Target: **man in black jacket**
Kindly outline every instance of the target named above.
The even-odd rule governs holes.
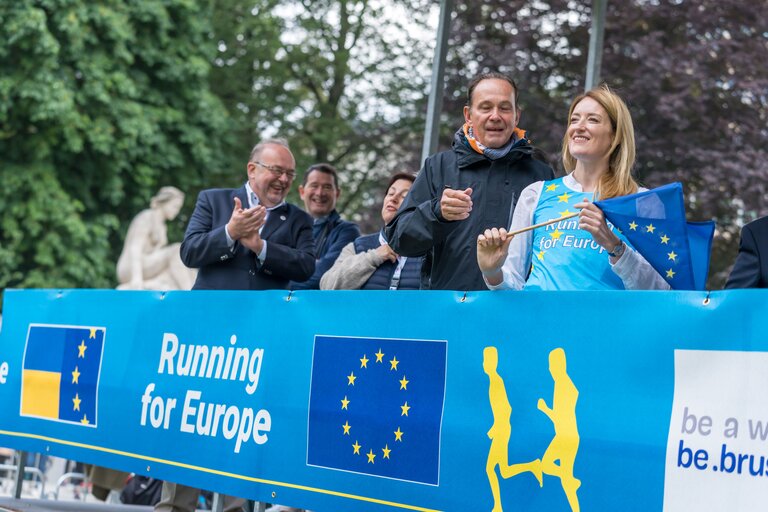
[[[476,261],[476,237],[488,227],[509,226],[517,199],[524,188],[533,182],[552,179],[555,175],[549,166],[531,157],[534,150],[525,137],[525,132],[517,127],[520,116],[517,87],[513,80],[504,74],[494,72],[477,76],[470,84],[464,109],[465,125],[456,132],[452,149],[430,156],[426,161],[398,214],[386,228],[386,237],[394,252],[406,256],[426,256],[422,272],[422,289],[487,290]]]
[[[768,217],[763,217],[747,224],[742,228],[739,252],[735,263],[726,284],[726,289],[741,288],[768,288]]]

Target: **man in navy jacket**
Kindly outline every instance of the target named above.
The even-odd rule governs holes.
[[[336,204],[341,192],[338,181],[338,172],[331,164],[321,163],[309,167],[299,188],[299,194],[305,205],[305,210],[310,214],[314,221],[312,230],[315,243],[315,270],[312,276],[303,282],[292,282],[289,287],[294,290],[311,289],[319,289],[319,282],[323,275],[333,266],[341,251],[345,246],[361,235],[357,224],[342,219],[336,209]]]
[[[270,139],[257,144],[251,153],[247,166],[247,181],[244,186],[236,189],[214,189],[201,191],[181,245],[181,258],[187,266],[200,269],[193,289],[263,290],[288,288],[289,281],[306,281],[315,270],[314,246],[311,217],[295,206],[284,201],[295,176],[295,160],[284,140]]]
[[[726,285],[726,289],[739,288],[768,288],[768,217],[763,217],[747,224],[742,228],[739,252],[736,260]]]
[[[286,142],[281,139],[267,139],[253,147],[247,166],[247,180],[243,187],[235,189],[217,189],[205,190],[200,193],[181,246],[181,259],[187,266],[200,268],[193,289],[249,290],[287,289],[290,280],[305,281],[315,270],[314,245],[312,234],[312,221],[308,214],[284,200],[295,177],[295,160]],[[160,503],[155,504],[155,512],[195,511],[198,499],[199,489],[164,481]],[[244,499],[224,496],[224,512],[240,511],[245,503]]]

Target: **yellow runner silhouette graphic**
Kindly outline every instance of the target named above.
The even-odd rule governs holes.
[[[566,371],[566,360],[565,353],[561,347],[551,351],[549,357],[549,370],[554,382],[553,404],[551,409],[547,406],[545,400],[540,398],[537,405],[539,410],[545,413],[553,423],[555,434],[542,459],[542,468],[544,473],[560,478],[562,486],[572,511],[579,512],[580,508],[577,495],[577,491],[581,484],[580,480],[575,478],[573,474],[575,460],[579,445],[579,437],[576,418],[576,404],[578,397],[578,391]],[[559,464],[554,463],[559,459]]]
[[[567,373],[565,352],[560,348],[552,350],[549,355],[549,370],[554,382],[553,404],[552,408],[548,407],[544,399],[539,399],[537,406],[552,422],[555,433],[541,460],[537,459],[528,463],[508,465],[508,448],[511,435],[511,425],[510,420],[512,409],[507,396],[504,382],[498,373],[498,353],[496,347],[488,346],[483,351],[483,369],[489,377],[489,396],[494,422],[487,435],[491,440],[486,469],[494,500],[493,512],[502,512],[502,507],[498,479],[494,469],[498,465],[502,478],[507,479],[527,471],[532,472],[542,486],[542,473],[559,478],[572,512],[580,512],[577,494],[581,481],[573,476],[574,465],[579,445],[579,437],[576,418],[577,389]]]
[[[507,396],[504,382],[497,372],[498,356],[496,347],[486,347],[484,351],[483,366],[485,372],[489,377],[489,396],[494,422],[487,434],[491,440],[491,444],[486,465],[486,470],[494,499],[493,512],[502,512],[498,477],[494,467],[498,466],[502,478],[507,479],[524,472],[531,472],[542,486],[542,474],[541,461],[537,459],[531,462],[508,465],[508,450],[511,433],[511,425],[510,420],[512,409]]]

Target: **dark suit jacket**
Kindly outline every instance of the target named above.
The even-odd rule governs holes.
[[[181,245],[181,258],[186,266],[200,269],[193,289],[239,289],[250,290],[287,289],[289,281],[303,281],[311,276],[315,269],[314,246],[312,234],[312,220],[307,213],[288,203],[270,212],[261,233],[262,238],[268,242],[265,261],[260,265],[254,253],[237,242],[230,251],[224,227],[231,217],[235,197],[239,197],[242,205],[248,205],[245,187],[235,189],[217,189],[205,190],[200,193]]]
[[[726,285],[726,289],[735,288],[768,288],[768,217],[763,217],[742,227],[739,253]]]

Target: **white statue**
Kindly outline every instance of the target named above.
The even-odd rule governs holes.
[[[161,188],[150,202],[150,208],[142,211],[132,220],[127,233],[124,246],[117,264],[118,289],[175,290],[190,290],[193,284],[196,276],[196,270],[187,268],[182,262],[179,255],[180,243],[168,244],[166,223],[177,216],[183,204],[184,193],[175,187],[167,186]]]

